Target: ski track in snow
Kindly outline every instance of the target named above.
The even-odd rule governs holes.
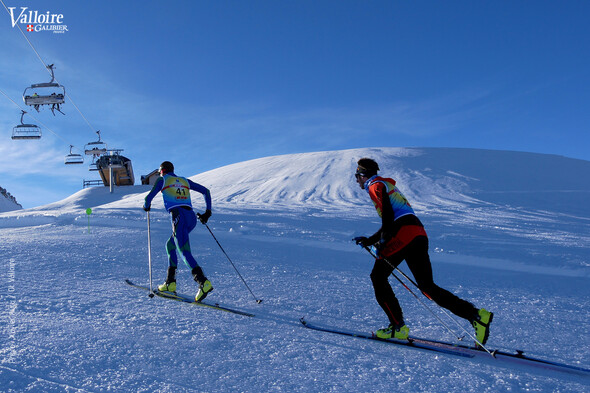
[[[557,373],[542,373],[528,368],[508,369],[490,363],[466,360],[310,331],[301,326],[298,319],[367,332],[386,325],[385,317],[375,302],[369,278],[372,259],[350,241],[353,236],[370,234],[380,226],[366,194],[348,188],[355,158],[374,155],[380,163],[396,162],[400,167],[422,156],[431,169],[437,151],[402,149],[365,149],[349,151],[278,157],[238,164],[192,178],[213,189],[214,211],[210,227],[262,303],[258,306],[205,228],[199,224],[191,236],[192,250],[216,288],[208,299],[255,313],[254,319],[157,298],[149,299],[144,292],[125,285],[124,278],[147,285],[147,224],[140,206],[149,187],[117,188],[113,195],[103,188],[84,190],[66,200],[44,207],[0,214],[0,298],[2,325],[0,332],[0,390],[8,392],[57,392],[346,391],[383,391],[476,392],[523,391],[581,392],[590,390],[590,379]],[[445,176],[439,184],[418,181],[410,197],[429,231],[435,282],[459,295],[495,312],[489,343],[490,348],[522,349],[530,355],[590,368],[588,322],[590,303],[589,275],[590,214],[582,206],[578,212],[567,204],[553,211],[534,199],[519,205],[483,199],[487,193],[472,191],[483,175],[449,163],[448,168],[415,170],[406,181],[398,180],[402,188],[414,180],[440,172]],[[415,299],[392,279],[412,335],[449,341],[453,339]],[[170,233],[170,221],[157,196],[151,216],[154,283],[162,282],[167,264],[164,244]],[[261,183],[261,172],[275,179],[258,200],[234,184],[236,173],[248,173],[250,186]],[[188,268],[181,266],[177,275],[180,293],[193,293],[196,289]],[[454,183],[454,199],[435,198]],[[89,233],[85,207],[93,208]],[[203,208],[200,198],[193,197],[195,208]],[[503,189],[517,188],[512,182]],[[329,181],[346,177],[346,182]]]

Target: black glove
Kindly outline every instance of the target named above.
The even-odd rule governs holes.
[[[198,217],[202,224],[206,224],[211,216],[212,213],[211,210],[207,209],[204,214],[197,214]]]
[[[147,212],[151,210],[151,207],[149,206],[143,206],[143,210]]]
[[[352,239],[358,245],[363,246],[361,247],[366,247],[370,246],[368,237],[361,236],[360,237],[356,237]]]

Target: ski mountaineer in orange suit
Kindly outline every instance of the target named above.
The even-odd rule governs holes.
[[[177,250],[181,255],[182,259],[191,268],[191,272],[200,289],[195,297],[195,301],[202,301],[213,289],[212,283],[205,277],[202,269],[191,253],[189,241],[189,233],[195,228],[197,218],[192,208],[190,190],[196,191],[204,195],[206,206],[206,212],[199,216],[201,223],[206,224],[211,215],[211,196],[207,188],[188,179],[174,174],[174,167],[171,162],[165,161],[160,166],[160,176],[145,199],[143,210],[149,211],[153,198],[161,191],[166,210],[171,214],[173,232],[166,244],[166,249],[169,261],[168,272],[166,282],[157,288],[162,291],[176,292],[176,288]]]
[[[434,283],[431,263],[428,254],[428,238],[423,226],[410,204],[397,187],[395,180],[378,176],[379,165],[373,159],[363,158],[358,161],[358,166],[355,175],[357,181],[361,188],[367,191],[382,221],[382,227],[372,236],[355,238],[356,243],[366,247],[374,245],[379,252],[370,276],[372,281],[377,301],[386,314],[390,322],[388,327],[377,330],[376,335],[380,338],[389,338],[408,339],[409,329],[404,321],[402,310],[388,280],[395,267],[405,260],[417,282],[419,289],[430,297],[440,306],[447,309],[456,315],[469,321],[475,329],[475,337],[484,346],[489,336],[489,327],[494,314],[482,308],[478,310],[474,305],[441,288]]]

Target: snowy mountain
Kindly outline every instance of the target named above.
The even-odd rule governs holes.
[[[10,194],[6,189],[0,187],[0,212],[5,212],[17,210],[22,209],[22,206],[17,202],[15,197]]]
[[[207,300],[257,314],[249,318],[148,296],[122,282],[127,278],[141,284],[148,284],[146,213],[141,209],[148,186],[120,187],[112,194],[104,187],[83,190],[62,201],[36,208],[0,214],[0,303],[3,328],[0,332],[0,381],[1,391],[78,392],[114,391],[187,392],[214,391],[389,391],[395,389],[436,392],[559,391],[588,391],[590,383],[587,377],[523,368],[508,368],[491,360],[484,363],[310,331],[300,326],[299,317],[322,325],[371,332],[387,323],[374,298],[369,276],[372,259],[349,240],[354,236],[372,234],[380,225],[367,194],[354,182],[355,161],[366,156],[378,160],[382,175],[391,176],[414,205],[429,234],[436,283],[496,313],[489,342],[490,348],[521,349],[532,355],[587,368],[590,339],[587,331],[590,303],[590,210],[586,202],[590,194],[590,162],[549,155],[484,150],[375,148],[267,157],[223,167],[190,178],[212,189],[213,215],[208,225],[262,304],[257,304],[207,229],[199,224],[191,235],[192,250],[216,289]],[[391,283],[400,300],[412,335],[447,341],[456,341],[418,301],[392,279]],[[172,230],[159,195],[150,214],[154,284],[165,277],[166,255],[164,245]],[[178,272],[179,293],[192,293],[197,289],[184,265]],[[193,193],[195,211],[205,208],[201,196]]]

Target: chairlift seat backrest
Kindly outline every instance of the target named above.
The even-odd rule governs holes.
[[[78,154],[70,154],[65,157],[65,163],[66,165],[75,164],[82,164],[84,163],[84,159],[82,155]]]
[[[36,125],[32,124],[26,124],[23,122],[24,116],[27,112],[21,110],[21,124],[14,126],[11,138],[14,140],[33,139],[40,139],[42,135],[41,128]]]
[[[57,83],[50,82],[48,83],[44,83],[34,84],[24,90],[23,99],[26,105],[44,105],[63,104],[65,101],[65,88]],[[35,89],[40,89],[40,91],[35,91]],[[46,89],[51,89],[48,91],[44,90]]]
[[[16,140],[40,139],[42,135],[41,128],[35,125],[31,124],[21,124],[21,125],[14,126],[11,139]]]
[[[68,156],[67,154],[64,161],[66,165],[73,164],[82,164],[84,163],[84,159],[82,155],[76,153],[72,153],[73,145],[70,145],[70,150]]]
[[[62,104],[65,102],[65,98],[63,94],[53,94],[49,95],[42,95],[32,96],[28,95],[24,97],[24,101],[26,105],[45,105]]]
[[[102,146],[97,146],[93,147],[86,145],[85,150],[85,154],[87,155],[91,155],[96,156],[101,155],[106,153],[106,147]]]
[[[91,142],[85,145],[85,153],[86,155],[90,155],[97,156],[105,154],[107,152],[107,148],[106,144],[100,141],[94,141],[96,142]]]

